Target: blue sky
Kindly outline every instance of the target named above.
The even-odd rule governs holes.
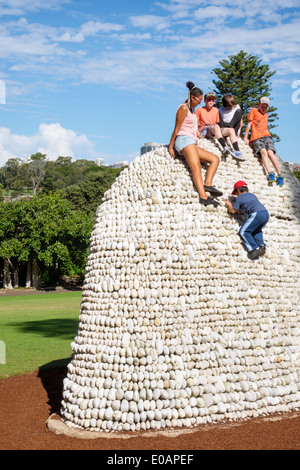
[[[241,50],[258,56],[276,72],[272,79],[272,102],[278,109],[279,121],[276,130],[282,141],[277,144],[277,153],[286,161],[300,163],[299,127],[300,105],[300,0],[233,1],[219,0],[205,2],[198,0],[112,0],[108,1],[38,0],[0,0],[0,167],[11,157],[25,158],[39,151],[54,159],[60,155],[91,159],[103,158],[107,165],[123,160],[132,161],[146,141],[168,143],[173,129],[176,109],[186,98],[186,81],[191,80],[205,92],[213,88],[211,71],[220,61]]]

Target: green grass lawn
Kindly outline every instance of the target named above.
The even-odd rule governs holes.
[[[70,362],[72,352],[70,345],[77,333],[80,310],[81,292],[69,292],[71,293],[40,294],[0,297],[0,378],[28,373],[42,368],[63,366]]]

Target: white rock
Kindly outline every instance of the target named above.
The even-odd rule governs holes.
[[[131,337],[130,333],[124,333],[122,339],[122,347],[124,348],[128,348],[130,344]]]

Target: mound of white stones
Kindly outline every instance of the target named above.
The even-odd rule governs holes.
[[[99,209],[91,238],[77,335],[72,344],[73,354],[64,383],[61,418],[67,426],[92,431],[131,431],[186,427],[227,420],[236,420],[300,409],[300,311],[299,266],[300,244],[300,186],[286,165],[280,160],[286,185],[269,187],[261,165],[250,148],[239,142],[247,161],[239,163],[230,157],[221,160],[220,150],[214,142],[203,139],[200,145],[220,157],[220,165],[214,181],[215,186],[225,192],[218,208],[202,206],[192,182],[190,171],[183,159],[172,160],[164,146],[138,157],[123,171],[107,193]],[[267,251],[265,256],[253,261],[249,260],[237,233],[241,220],[227,212],[223,200],[231,193],[234,182],[241,179],[247,182],[250,191],[255,193],[270,212],[270,220],[264,230]]]

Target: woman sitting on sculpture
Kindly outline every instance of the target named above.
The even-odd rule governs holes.
[[[175,126],[169,144],[169,152],[172,157],[175,158],[174,146],[177,152],[184,156],[191,170],[194,184],[200,197],[200,203],[204,205],[212,205],[216,207],[220,204],[211,197],[207,196],[206,191],[212,195],[217,197],[224,194],[212,185],[213,179],[219,165],[219,158],[215,155],[197,146],[198,129],[197,118],[195,112],[195,108],[201,103],[203,96],[203,92],[191,82],[187,82],[188,92],[188,99],[177,109]],[[203,182],[201,167],[201,163],[209,164],[205,177],[205,182]]]

